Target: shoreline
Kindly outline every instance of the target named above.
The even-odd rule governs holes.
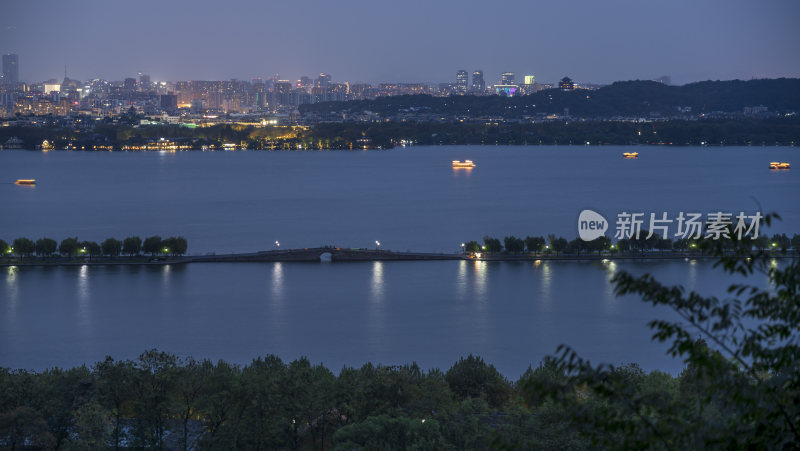
[[[465,254],[409,252],[397,252],[375,249],[317,248],[296,249],[212,255],[192,255],[180,257],[143,258],[143,256],[110,258],[106,257],[90,258],[80,261],[65,258],[51,259],[34,257],[33,259],[17,258],[4,258],[0,263],[0,267],[23,267],[92,266],[158,266],[195,263],[255,263],[288,262],[313,263],[330,262],[420,261],[442,261],[521,262],[564,261],[661,260],[713,260],[719,257],[695,252],[666,253],[656,252],[585,254],[500,254],[477,257]],[[770,251],[774,253],[773,258],[794,259],[800,255],[778,251]]]

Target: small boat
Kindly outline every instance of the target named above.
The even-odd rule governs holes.
[[[15,184],[20,185],[35,185],[36,183],[35,179],[18,179],[15,183]]]
[[[623,155],[624,158],[638,158],[638,152],[624,152]]]
[[[790,163],[786,162],[770,162],[769,166],[771,170],[772,169],[790,169]]]
[[[471,160],[464,160],[466,161],[462,162],[459,160],[453,160],[452,163],[452,167],[455,168],[472,168],[476,166],[475,163]]]

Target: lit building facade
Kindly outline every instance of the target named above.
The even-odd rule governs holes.
[[[472,76],[472,80],[471,91],[475,93],[484,93],[486,89],[483,72],[482,70],[474,70]]]
[[[465,70],[458,70],[456,76],[456,84],[455,89],[456,93],[462,95],[467,93],[468,89],[468,72]]]

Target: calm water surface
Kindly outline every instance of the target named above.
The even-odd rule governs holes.
[[[279,239],[283,248],[330,244],[363,248],[379,240],[386,249],[456,251],[462,241],[481,237],[557,233],[572,239],[579,210],[588,207],[612,217],[622,211],[779,211],[784,219],[775,230],[791,233],[800,232],[800,207],[796,201],[800,180],[797,170],[777,172],[766,169],[768,161],[794,161],[796,148],[642,148],[639,160],[621,160],[622,147],[476,147],[419,148],[364,152],[113,153],[0,151],[0,182],[36,177],[36,188],[0,184],[0,239],[76,236],[98,242],[110,236],[184,235],[195,253],[269,249]],[[449,367],[461,354],[478,353],[513,378],[564,342],[592,360],[616,363],[636,361],[646,368],[677,372],[681,364],[664,356],[664,347],[652,344],[645,321],[668,314],[631,297],[615,298],[608,280],[615,269],[652,273],[665,280],[722,296],[728,283],[708,263],[675,261],[642,263],[539,263],[410,262],[290,264],[211,264],[157,267],[0,268],[0,366],[39,368],[95,362],[107,354],[131,359],[150,346],[180,354],[246,363],[255,356],[273,352],[288,360],[305,355],[334,369],[366,362],[401,363],[416,361],[426,367]],[[452,171],[450,159],[473,159],[479,166],[470,171]]]

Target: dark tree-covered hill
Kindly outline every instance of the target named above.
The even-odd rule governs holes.
[[[596,90],[578,90],[567,92],[551,89],[529,95],[510,98],[495,96],[465,96],[435,97],[424,95],[381,97],[371,100],[320,103],[300,106],[300,112],[317,114],[373,112],[385,117],[404,113],[453,115],[468,117],[495,117],[514,118],[539,114],[563,114],[565,109],[569,109],[570,116],[587,118],[625,116],[642,116],[654,113],[669,116],[679,115],[678,108],[690,107],[692,115],[707,114],[713,112],[742,112],[745,107],[764,106],[771,112],[787,113],[800,111],[800,79],[782,79],[707,81],[678,86],[670,86],[651,81],[620,81]]]

